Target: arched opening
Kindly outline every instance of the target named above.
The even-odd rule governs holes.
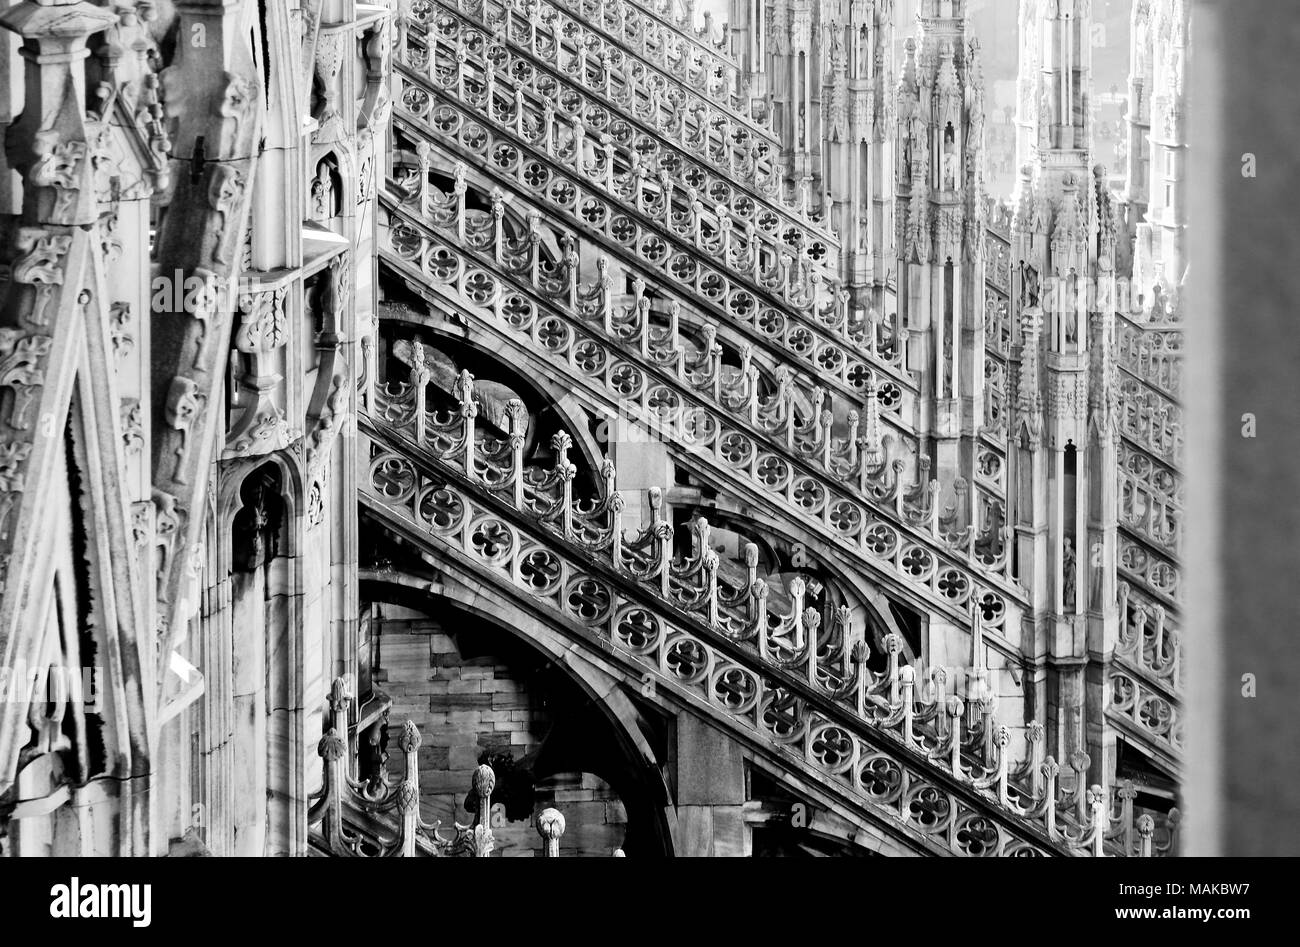
[[[460,373],[468,371],[473,379],[473,397],[478,409],[475,419],[476,439],[491,456],[499,455],[509,442],[511,402],[517,398],[524,405],[524,435],[523,456],[526,475],[535,483],[559,461],[553,438],[560,433],[567,434],[574,448],[568,459],[578,468],[573,483],[574,496],[586,499],[597,497],[603,488],[600,466],[604,459],[597,419],[585,411],[568,409],[546,380],[525,375],[506,350],[492,351],[480,344],[487,336],[472,342],[433,328],[428,303],[396,279],[383,280],[382,322],[378,340],[377,377],[381,402],[398,403],[409,397],[417,359],[428,379],[424,394],[427,411],[451,417],[460,408]]]
[[[369,629],[370,700],[391,701],[388,717],[395,723],[411,718],[424,735],[419,754],[421,811],[425,821],[468,823],[470,774],[479,763],[489,763],[498,776],[490,819],[500,856],[540,855],[542,845],[535,819],[544,808],[559,808],[567,822],[560,854],[609,856],[616,850],[641,857],[671,854],[671,842],[665,821],[666,792],[659,761],[666,759],[669,723],[644,706],[635,710],[621,691],[583,679],[557,652],[558,640],[532,621],[494,609],[490,616],[470,607],[458,591],[429,592],[420,573],[393,573],[392,561],[411,562],[411,552],[371,523],[363,539],[361,596],[364,620]]]

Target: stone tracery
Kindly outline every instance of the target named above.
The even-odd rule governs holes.
[[[673,728],[687,750],[716,739],[750,747],[728,779],[765,767],[859,815],[889,848],[935,854],[1158,854],[1175,848],[1177,810],[1116,779],[1116,741],[1130,741],[1176,776],[1182,749],[1179,551],[1182,547],[1181,196],[1131,174],[1126,217],[1088,163],[1087,62],[1061,81],[1079,100],[1054,99],[1037,38],[1087,29],[1088,5],[1022,4],[1022,180],[1014,211],[984,196],[985,87],[962,0],[926,0],[896,75],[892,3],[731,2],[730,30],[686,4],[621,0],[424,0],[379,4],[290,2],[259,18],[251,5],[84,4],[56,29],[61,4],[24,0],[0,15],[31,54],[24,109],[5,134],[23,193],[3,199],[4,303],[0,337],[0,650],[48,668],[73,667],[79,647],[123,649],[112,687],[129,695],[113,747],[133,746],[96,809],[120,853],[159,854],[193,828],[167,815],[158,838],[130,828],[136,792],[212,807],[202,843],[218,854],[487,855],[512,837],[491,821],[495,773],[457,754],[461,789],[473,771],[471,822],[440,832],[424,817],[419,728],[402,729],[403,781],[388,778],[384,737],[402,699],[383,691],[388,632],[368,638],[365,583],[458,585],[528,610],[535,632],[611,663],[606,691],[625,719],[640,682],[652,681],[653,726]],[[61,853],[60,808],[102,775],[58,716],[72,711],[83,734],[100,722],[60,701],[45,715],[0,714],[0,848]],[[1181,3],[1138,4],[1132,119],[1180,167],[1187,28]],[[89,579],[120,620],[81,616],[94,642],[54,620],[28,634],[17,616],[52,607],[69,555],[42,538],[39,511],[82,490],[105,524]],[[1154,288],[1144,313],[1099,311],[1088,283],[1113,281],[1130,258],[1134,285]],[[588,837],[582,819],[551,809],[531,813],[545,855]],[[494,707],[479,737],[534,726]],[[1101,696],[1063,666],[1098,661]],[[739,853],[754,848],[744,828],[709,843]],[[1048,680],[1078,714],[1045,712]],[[1042,643],[1085,638],[1089,654],[1057,654]],[[1034,497],[1042,485],[1068,499],[1049,511]],[[193,753],[171,745],[182,732],[201,734]]]

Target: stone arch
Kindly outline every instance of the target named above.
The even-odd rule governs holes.
[[[308,646],[300,591],[305,583],[307,473],[298,450],[291,448],[222,462],[208,513],[205,611],[199,652],[207,684],[199,711],[204,719],[229,713],[228,701],[242,702],[234,715],[240,722],[227,738],[224,727],[203,727],[200,732],[212,741],[199,749],[207,760],[204,798],[233,799],[235,772],[252,781],[254,790],[237,796],[249,805],[213,808],[207,827],[209,845],[216,854],[290,854],[305,846],[306,772],[304,760],[309,738],[309,718],[322,712],[324,692],[307,682],[300,670]],[[262,561],[248,545],[257,541],[249,527],[254,515],[250,481],[273,473],[280,546],[261,550],[267,557]],[[283,747],[283,755],[272,759],[267,749],[272,743]]]
[[[881,666],[884,649],[883,636],[892,633],[897,634],[902,642],[900,662],[913,663],[920,658],[919,644],[898,619],[887,596],[863,573],[849,570],[833,557],[819,554],[820,544],[806,542],[787,533],[776,523],[759,520],[742,506],[734,507],[729,504],[697,509],[712,525],[733,531],[759,546],[761,552],[779,555],[781,550],[801,551],[807,562],[828,575],[829,581],[845,604],[868,617],[870,632],[867,642],[871,650],[870,665],[874,668]],[[803,567],[793,562],[794,571],[803,571]]]
[[[455,581],[432,582],[409,573],[360,569],[358,576],[363,586],[362,601],[414,601],[426,604],[445,602],[503,635],[517,641],[549,662],[571,683],[581,691],[611,727],[630,768],[639,774],[650,803],[646,813],[653,816],[649,837],[660,849],[660,854],[672,856],[676,831],[674,800],[663,774],[664,760],[660,759],[641,725],[641,714],[621,687],[618,678],[584,656],[567,637],[526,610],[505,599]]]
[[[474,350],[498,364],[539,401],[554,411],[562,427],[573,437],[574,447],[593,474],[599,471],[606,456],[591,431],[584,410],[570,392],[560,390],[556,385],[539,376],[513,370],[503,357],[496,336],[486,333],[477,334],[472,338],[437,317],[405,309],[390,309],[383,321],[416,326],[433,336],[447,339]]]

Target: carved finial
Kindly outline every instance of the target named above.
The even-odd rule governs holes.
[[[318,754],[327,762],[332,762],[341,759],[346,751],[344,742],[335,729],[331,727],[321,738],[318,744]]]
[[[539,833],[547,842],[557,841],[564,834],[566,827],[566,822],[562,813],[554,808],[548,808],[539,813],[537,825]]]
[[[398,787],[397,801],[399,810],[404,813],[408,813],[417,809],[419,804],[419,795],[414,782],[405,779]]]
[[[334,679],[331,685],[329,701],[332,710],[335,716],[335,723],[339,722],[339,717],[343,718],[342,722],[346,725],[346,718],[347,708],[351,698],[350,688],[347,678],[342,675]]]
[[[480,764],[474,771],[471,781],[472,788],[475,794],[481,798],[490,796],[494,791],[496,778],[493,770],[488,764]]]
[[[415,724],[409,719],[404,722],[398,740],[398,746],[405,753],[409,753],[419,749],[422,741],[420,734]]]

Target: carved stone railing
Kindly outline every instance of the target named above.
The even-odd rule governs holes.
[[[521,439],[511,438],[512,462],[490,463],[491,476],[477,476],[473,401],[462,401],[460,413],[434,422],[441,432],[424,448],[365,419],[362,423],[363,455],[370,459],[362,484],[362,504],[415,542],[435,544],[452,563],[466,562],[480,575],[522,593],[563,627],[577,627],[655,676],[667,688],[716,712],[785,761],[931,850],[959,854],[1150,854],[1161,849],[1149,819],[1135,827],[1131,798],[1085,785],[1090,763],[1084,753],[1069,761],[1076,776],[1068,789],[1058,785],[1059,765],[1042,757],[1043,729],[1031,725],[1027,763],[1011,768],[1008,731],[994,720],[995,700],[986,693],[971,707],[947,689],[946,673],[937,669],[930,682],[918,682],[915,669],[897,664],[900,642],[891,642],[889,671],[878,676],[866,669],[866,642],[842,612],[836,653],[826,660],[814,615],[801,614],[800,589],[792,587],[790,612],[769,623],[763,582],[730,596],[717,587],[717,556],[700,541],[687,558],[671,556],[671,528],[652,495],[651,520],[637,536],[626,540],[617,524],[622,503],[607,495],[594,506],[561,494],[560,501],[532,510],[523,499]],[[552,479],[570,483],[573,467],[561,453]],[[973,605],[978,628],[983,614]]]
[[[555,367],[575,383],[574,394],[596,396],[598,404],[663,435],[664,446],[686,466],[718,471],[712,476],[793,514],[791,521],[861,555],[864,562],[964,625],[967,598],[988,595],[1005,617],[1008,600],[1022,602],[1024,592],[1006,576],[1005,542],[982,547],[988,536],[944,532],[931,490],[903,486],[898,479],[899,462],[890,463],[875,415],[868,410],[865,430],[843,441],[833,437],[826,417],[817,425],[794,425],[780,389],[775,398],[758,398],[751,376],[744,392],[748,401],[729,401],[726,390],[691,366],[670,346],[677,328],[670,324],[665,331],[645,318],[647,310],[639,305],[619,316],[605,310],[596,289],[571,288],[562,280],[559,291],[572,293],[576,308],[591,307],[580,319],[567,316],[524,287],[510,284],[504,274],[515,268],[502,253],[503,265],[475,264],[449,240],[440,239],[407,217],[380,240],[381,252],[390,267],[480,320],[518,348],[519,357]],[[472,247],[481,241],[474,227],[467,227],[459,246]]]
[[[1141,585],[1168,605],[1175,605],[1180,595],[1181,576],[1178,559],[1182,546],[1182,483],[1178,469],[1182,463],[1183,443],[1182,408],[1173,399],[1143,380],[1122,372],[1119,385],[1121,434],[1119,474],[1119,514],[1121,529],[1119,569],[1129,580]]]
[[[433,61],[444,77],[443,88],[461,88],[468,84],[480,92],[488,83],[488,64],[491,68],[491,83],[500,97],[526,95],[550,108],[560,121],[577,117],[583,121],[592,142],[609,133],[623,162],[652,185],[667,179],[699,194],[712,208],[724,207],[740,229],[754,219],[760,233],[775,234],[792,245],[795,237],[814,248],[813,256],[834,258],[840,250],[838,239],[808,213],[806,195],[785,198],[781,177],[772,160],[759,160],[755,150],[739,154],[732,148],[715,147],[706,129],[689,130],[683,108],[666,125],[655,121],[658,106],[652,101],[642,110],[632,89],[623,86],[621,95],[613,81],[613,70],[601,61],[587,62],[574,61],[567,67],[543,62],[511,45],[504,31],[492,34],[448,4],[426,25],[427,33],[413,23],[397,58],[421,75],[428,75],[431,43],[436,52]],[[731,138],[726,123],[719,131],[725,142]]]
[[[802,272],[818,274],[826,282],[839,250],[837,241],[809,230],[789,216],[761,210],[754,199],[737,195],[735,182],[742,179],[743,170],[724,177],[712,176],[697,164],[686,165],[681,154],[662,149],[650,135],[637,136],[631,124],[616,118],[602,106],[546,82],[538,92],[535,68],[523,59],[513,59],[500,44],[485,43],[483,34],[473,31],[464,46],[453,51],[438,43],[443,54],[430,64],[428,48],[418,41],[409,42],[399,73],[423,84],[423,77],[517,140],[533,145],[538,153],[561,159],[564,155],[583,180],[596,182],[610,197],[623,198],[637,211],[648,214],[674,237],[690,239],[694,248],[720,260],[740,279],[761,276],[763,258],[776,262],[783,256],[796,256]],[[660,168],[656,174],[642,164],[643,149],[660,151]],[[747,263],[750,271],[737,271],[740,263]]]
[[[713,63],[713,68],[728,67],[739,70],[739,64],[724,42],[717,42],[703,36],[694,23],[697,0],[619,0],[651,16],[661,24],[693,42],[701,51],[702,62],[720,61]],[[609,12],[617,0],[562,0],[565,6],[573,12],[592,16],[598,23],[602,14],[607,25],[621,21],[619,15],[609,16]],[[704,13],[706,23],[711,23],[711,14]]]
[[[1181,467],[1183,448],[1183,426],[1181,406],[1143,381],[1125,374],[1118,379],[1121,402],[1121,430],[1123,435],[1138,447],[1165,463],[1175,467]]]
[[[401,86],[395,111],[395,123],[419,140],[428,141],[460,159],[474,163],[505,186],[543,202],[550,213],[569,220],[612,244],[613,252],[637,254],[642,265],[715,301],[742,290],[761,302],[794,311],[804,322],[815,321],[822,310],[839,315],[835,287],[826,281],[825,246],[817,244],[823,259],[813,259],[813,247],[802,245],[792,249],[749,226],[742,233],[733,229],[731,216],[696,200],[679,212],[675,184],[661,192],[659,182],[651,187],[631,169],[619,172],[612,136],[587,144],[582,121],[560,122],[539,104],[527,98],[503,101],[497,94],[489,119],[486,90],[440,89],[441,79],[418,75],[408,64],[398,63],[393,70]],[[844,334],[850,345],[846,313]]]
[[[1116,655],[1153,683],[1181,698],[1184,690],[1182,647],[1182,633],[1175,625],[1176,617],[1161,605],[1127,583],[1121,582],[1119,586],[1119,602],[1122,619]]]
[[[1175,625],[1176,615],[1138,587],[1122,581],[1119,586],[1120,626],[1109,683],[1111,688],[1110,712],[1124,718],[1136,733],[1180,760],[1184,745],[1181,709],[1183,694],[1183,662],[1182,633]]]
[[[1182,364],[1184,345],[1184,335],[1180,329],[1158,331],[1144,329],[1141,325],[1121,316],[1116,321],[1116,344],[1114,349],[1117,363],[1132,376],[1177,401],[1182,387]]]
[[[1126,581],[1119,584],[1121,623],[1114,661],[1108,675],[1109,697],[1108,714],[1124,734],[1177,775],[1181,767],[1183,747],[1181,631],[1176,627],[1181,588],[1180,557],[1184,540],[1184,482],[1181,470],[1184,442],[1181,403],[1183,336],[1179,293],[1169,296],[1159,287],[1142,313],[1122,312],[1117,315],[1114,351],[1120,372],[1121,430],[1118,461],[1120,542],[1119,573]]]
[[[1165,764],[1175,776],[1179,773],[1184,746],[1183,723],[1180,703],[1141,676],[1133,673],[1125,664],[1117,663],[1110,668],[1108,675],[1109,696],[1107,714],[1111,719],[1122,722],[1121,729],[1132,739],[1136,739],[1149,748],[1165,751],[1154,755]]]
[[[348,707],[352,698],[345,678],[335,678],[330,693],[330,710],[318,748],[325,769],[322,790],[313,796],[307,819],[315,848],[340,857],[433,856],[487,857],[495,846],[489,815],[496,776],[488,765],[480,765],[473,774],[472,787],[476,815],[471,825],[454,824],[450,835],[444,835],[438,823],[426,823],[420,818],[419,759],[420,734],[414,724],[407,720],[397,741],[405,760],[405,776],[393,787],[383,764],[367,782],[352,778],[348,771],[352,755],[349,748]]]
[[[893,337],[884,337],[878,324],[852,321],[847,292],[837,292],[835,299],[807,313],[792,311],[777,301],[735,284],[700,260],[699,251],[687,246],[670,255],[667,242],[633,213],[598,197],[586,198],[573,177],[554,175],[542,162],[526,157],[510,175],[492,174],[488,186],[499,185],[516,217],[537,215],[539,239],[542,226],[556,233],[556,244],[575,243],[574,232],[588,235],[635,276],[643,272],[656,282],[655,293],[667,303],[714,318],[722,328],[738,332],[779,361],[788,361],[793,371],[806,373],[832,391],[838,391],[852,402],[859,400],[872,372],[881,373],[881,399],[899,415],[915,396],[915,383],[901,367],[902,348]],[[419,146],[426,145],[451,154],[446,163],[482,165],[488,158],[486,140],[476,149],[446,145],[421,122],[398,119],[396,127]],[[418,161],[408,174],[416,179],[407,186],[418,189]],[[561,222],[573,228],[572,233],[561,228]],[[511,144],[508,149],[517,155],[520,150]],[[583,212],[590,209],[591,222]]]
[[[1121,530],[1119,541],[1118,572],[1126,579],[1139,585],[1158,600],[1174,608],[1181,593],[1181,570],[1177,562],[1170,557],[1156,552],[1150,543],[1137,540],[1125,530]]]
[[[501,23],[513,39],[543,60],[585,56],[593,60],[606,59],[628,85],[637,86],[647,94],[659,93],[660,101],[670,110],[678,105],[699,116],[701,124],[711,125],[714,117],[727,119],[734,124],[739,146],[747,150],[751,142],[775,151],[780,146],[772,130],[749,116],[749,104],[737,95],[737,70],[731,66],[722,67],[720,76],[700,68],[686,56],[672,56],[669,44],[658,42],[658,30],[638,30],[639,14],[628,19],[632,29],[608,28],[605,18],[595,21],[584,15],[576,17],[551,0],[517,3],[510,0],[457,0],[457,9],[495,30]],[[427,22],[433,3],[429,0],[412,0],[412,21]]]
[[[742,328],[776,351],[797,357],[818,379],[851,395],[859,395],[867,365],[886,371],[896,383],[899,397],[916,389],[904,367],[901,341],[876,321],[854,319],[847,291],[822,284],[814,269],[801,290],[792,275],[793,256],[785,254],[777,270],[764,263],[760,252],[744,252],[747,276],[736,280],[711,265],[696,241],[710,244],[734,233],[710,232],[690,221],[691,238],[674,237],[669,230],[689,222],[663,222],[667,201],[634,194],[636,185],[619,174],[612,190],[591,171],[570,171],[556,159],[533,153],[535,145],[488,127],[448,99],[404,77],[415,111],[399,107],[394,126],[418,147],[428,145],[450,155],[446,163],[475,165],[506,193],[517,195],[515,204],[535,202],[547,215],[593,237],[627,267],[661,275],[665,290],[679,295],[684,304]],[[803,309],[790,307],[786,298],[807,296]],[[570,145],[564,161],[571,166],[577,150]],[[732,251],[744,244],[737,238]]]
[[[509,236],[504,218],[507,208],[505,192],[487,195],[493,214],[502,213],[501,221],[481,220],[476,230],[467,216],[468,166],[459,161],[452,170],[456,181],[452,194],[444,195],[427,183],[427,168],[432,165],[433,153],[426,149],[407,170],[402,185],[382,194],[389,215],[402,218],[392,249],[405,259],[420,260],[414,232],[445,237],[447,252],[474,254],[543,297],[551,305],[598,326],[619,340],[630,341],[653,330],[654,339],[642,338],[640,347],[647,358],[654,347],[656,361],[683,375],[686,365],[672,362],[700,348],[704,359],[721,363],[721,354],[703,337],[697,342],[679,328],[681,316],[701,307],[702,300],[670,282],[651,285],[635,276],[632,294],[614,293],[606,257],[598,259],[599,276],[589,289],[582,285],[577,242],[572,235],[516,199],[508,206],[514,218],[527,217],[528,232],[518,239]],[[842,422],[850,411],[865,411],[866,392],[873,384],[883,422],[909,456],[915,455],[915,435],[902,418],[904,407],[916,392],[910,381],[888,361],[869,353],[861,359],[828,333],[814,330],[772,307],[757,307],[753,294],[740,290],[707,309],[718,317],[711,336],[720,344],[732,340],[742,363],[739,368],[694,366],[716,381],[733,411],[751,396],[747,385],[751,367],[761,373],[764,356],[773,364],[768,374],[789,374],[790,401],[806,413],[816,403]],[[558,260],[548,246],[559,247]]]
[[[1121,527],[1153,552],[1176,560],[1181,551],[1183,511],[1181,503],[1182,484],[1180,477],[1168,468],[1155,462],[1147,455],[1123,443],[1120,454],[1118,516]]]

